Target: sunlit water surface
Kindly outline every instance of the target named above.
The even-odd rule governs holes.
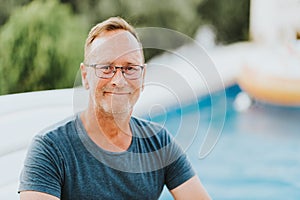
[[[151,117],[153,121],[165,123],[167,128],[174,134],[188,134],[190,131],[187,125],[184,131],[181,127],[180,133],[177,131],[182,121],[189,121],[192,125],[200,114],[199,127],[191,144],[186,149],[187,154],[199,176],[203,184],[213,199],[225,200],[246,199],[252,200],[259,199],[270,199],[274,200],[289,199],[300,199],[300,108],[290,108],[275,106],[254,102],[248,109],[241,112],[236,110],[234,106],[235,99],[240,90],[237,86],[232,86],[226,90],[226,105],[227,105],[225,122],[220,136],[216,144],[210,153],[206,157],[202,158],[199,154],[208,126],[212,119],[211,118],[212,107],[209,96],[200,99],[198,104],[168,112],[166,116]],[[173,199],[165,189],[160,199]],[[222,123],[222,117],[217,117],[212,124],[212,130],[217,119]],[[214,105],[214,109],[218,109],[218,105]],[[218,96],[218,93],[213,94]]]

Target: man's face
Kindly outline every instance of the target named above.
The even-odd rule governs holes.
[[[144,71],[140,78],[133,80],[126,79],[123,75],[121,70],[119,68],[112,78],[105,79],[99,78],[95,75],[95,69],[90,67],[82,67],[82,69],[86,70],[86,76],[82,78],[86,80],[89,86],[90,102],[95,108],[106,113],[114,114],[123,113],[131,113],[134,106],[142,90],[144,78]],[[86,64],[105,64],[119,66],[126,66],[129,64],[143,65],[144,60],[140,45],[134,37],[128,31],[120,30],[112,31],[106,33],[100,37],[95,39],[91,45],[90,53],[86,59]]]

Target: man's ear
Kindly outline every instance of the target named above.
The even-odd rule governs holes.
[[[80,64],[81,76],[82,80],[82,84],[85,89],[89,89],[89,86],[87,76],[87,70],[86,66],[82,63]]]

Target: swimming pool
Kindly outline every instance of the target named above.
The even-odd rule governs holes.
[[[185,108],[181,108],[180,112],[175,109],[167,113],[166,117],[157,116],[151,119],[154,121],[165,123],[167,128],[172,132],[176,132],[178,125],[182,117],[192,120],[200,115],[200,124],[197,132],[197,136],[187,150],[187,154],[204,185],[213,199],[228,200],[243,199],[300,199],[300,112],[300,108],[287,108],[268,105],[256,102],[251,105],[248,110],[241,112],[236,111],[234,105],[235,97],[241,91],[237,84],[226,89],[227,109],[225,121],[223,129],[219,139],[212,151],[205,158],[199,159],[199,151],[203,138],[202,134],[210,121],[211,108],[210,96],[202,97],[198,102],[200,114],[197,110],[190,109],[191,105]],[[169,193],[165,190],[160,199],[172,199]]]

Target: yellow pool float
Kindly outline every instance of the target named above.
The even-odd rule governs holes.
[[[296,49],[290,49],[286,48],[279,50],[275,48],[264,49],[258,50],[251,55],[241,68],[237,78],[237,81],[242,90],[248,93],[248,95],[257,100],[277,105],[290,106],[300,106],[300,51],[296,51]]]

